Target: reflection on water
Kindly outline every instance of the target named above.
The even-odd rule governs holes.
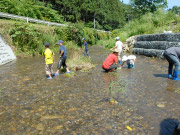
[[[136,66],[135,69],[128,69],[124,68],[116,72],[108,73],[104,73],[101,67],[102,63],[109,53],[102,48],[103,47],[94,46],[90,48],[91,55],[93,62],[98,65],[91,71],[86,73],[78,71],[74,77],[70,78],[63,74],[50,80],[45,79],[44,60],[42,57],[38,57],[19,59],[14,63],[10,63],[0,67],[0,117],[1,121],[0,126],[0,134],[72,134],[117,134],[121,135],[126,134],[136,135],[159,134],[161,121],[167,118],[174,118],[179,119],[180,106],[179,94],[174,91],[180,87],[178,82],[169,79],[165,77],[158,77],[154,74],[166,74],[167,70],[167,65],[166,61],[141,56],[137,56]],[[118,81],[120,78],[127,82],[127,86],[126,95],[119,92],[117,93],[116,98],[118,100],[118,104],[111,104],[105,101],[108,97],[108,90],[109,86],[112,81]]]

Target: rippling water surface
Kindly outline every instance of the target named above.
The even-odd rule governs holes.
[[[4,135],[21,134],[68,134],[78,134],[82,135],[86,134],[127,135],[153,135],[162,134],[173,132],[174,127],[179,123],[180,104],[179,95],[180,89],[179,82],[167,79],[167,62],[164,60],[157,59],[141,56],[137,56],[137,60],[135,64],[135,69],[131,69],[124,68],[111,73],[104,73],[101,68],[101,64],[109,53],[100,46],[94,46],[90,48],[90,54],[94,63],[96,64],[96,67],[89,72],[85,72],[77,71],[73,77],[69,77],[63,74],[50,80],[45,79],[44,60],[42,57],[25,58],[18,59],[16,62],[10,63],[0,67],[0,134]],[[109,88],[112,82],[116,82],[120,79],[127,84],[123,91],[116,91],[115,94],[116,103],[110,103]],[[56,64],[53,69],[56,70]]]

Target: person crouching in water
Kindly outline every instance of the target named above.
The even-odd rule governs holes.
[[[109,54],[107,58],[105,60],[102,65],[102,68],[106,71],[104,72],[114,71],[115,68],[116,70],[118,66],[119,68],[118,63],[118,58],[117,58],[119,51],[118,49],[114,49],[113,52],[114,53]]]
[[[53,70],[54,56],[54,52],[49,49],[50,44],[47,42],[43,45],[45,46],[45,51],[43,53],[45,60],[45,69],[46,73],[48,76],[47,80],[48,79],[52,79]]]
[[[122,58],[122,63],[121,67],[124,67],[122,66],[126,63],[129,69],[132,68],[134,68],[135,60],[136,60],[136,56],[135,55],[131,55],[127,56],[125,54]]]
[[[66,73],[70,73],[71,72],[68,68],[66,64],[67,52],[65,45],[64,47],[64,42],[61,40],[60,39],[58,43],[56,43],[60,46],[59,55],[59,59],[60,57],[57,67],[57,72],[56,70],[55,76],[58,76],[61,68],[61,66],[64,66],[62,67],[66,69]]]
[[[178,80],[179,82],[180,78],[178,78],[180,68],[180,64],[179,60],[180,56],[180,47],[171,47],[167,49],[164,51],[164,52],[163,56],[165,57],[169,64],[168,71],[168,78],[172,78],[174,80]],[[173,64],[175,67],[173,74],[172,75],[173,68]]]

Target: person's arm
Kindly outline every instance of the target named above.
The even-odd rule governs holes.
[[[53,63],[55,63],[55,58],[53,54]]]
[[[123,61],[122,65],[121,66],[122,68],[123,66],[126,61]]]
[[[117,66],[118,62],[117,57],[118,56],[114,57],[114,62]]]
[[[61,58],[63,56],[64,50],[61,50],[59,57]]]

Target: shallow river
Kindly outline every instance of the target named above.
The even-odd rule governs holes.
[[[0,135],[25,134],[41,134],[45,135],[54,134],[72,135],[70,134],[86,135],[84,134],[93,135],[159,135],[167,135],[172,134],[174,127],[180,122],[180,82],[171,80],[167,78],[167,62],[163,60],[141,56],[137,56],[137,60],[135,64],[135,69],[127,69],[125,65],[124,68],[120,69],[115,72],[108,73],[104,73],[101,68],[101,64],[109,53],[101,47],[97,46],[90,47],[90,54],[93,61],[97,66],[89,72],[85,72],[77,71],[73,77],[69,77],[63,74],[48,81],[45,77],[44,62],[43,57],[23,58],[0,67]],[[127,85],[122,91],[115,90],[115,103],[111,102],[110,101],[109,89],[113,81],[116,82],[120,80]]]

